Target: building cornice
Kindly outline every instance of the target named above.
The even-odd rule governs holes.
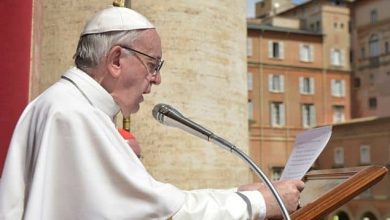
[[[297,34],[314,36],[319,37],[323,37],[324,35],[325,34],[321,33],[310,31],[299,29],[288,28],[284,27],[270,26],[271,25],[258,24],[248,23],[247,25],[247,29],[250,30],[258,30],[264,32],[268,31],[271,32],[279,32],[287,34]]]
[[[248,66],[255,67],[259,67],[259,66],[276,68],[283,69],[295,69],[301,71],[315,71],[320,72],[324,71],[328,72],[332,71],[333,72],[337,72],[346,74],[350,74],[351,72],[351,70],[333,69],[329,68],[323,69],[325,68],[315,67],[308,67],[292,65],[273,64],[258,62],[248,61]]]

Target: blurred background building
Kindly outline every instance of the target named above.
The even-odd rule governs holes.
[[[388,120],[390,70],[389,66],[390,16],[386,11],[390,6],[390,0],[314,0],[291,6],[291,1],[263,0],[256,3],[255,17],[248,19],[248,37],[247,41],[248,67],[248,110],[250,134],[251,154],[272,179],[278,179],[290,153],[297,133],[307,128],[333,123],[333,136],[313,168],[318,169],[327,169],[371,165],[390,166],[390,145]],[[390,219],[390,180],[388,174],[382,181],[342,207],[336,210],[324,219],[335,220],[350,220],[354,219],[365,220]]]

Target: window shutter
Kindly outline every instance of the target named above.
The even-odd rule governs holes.
[[[274,127],[276,126],[276,114],[275,103],[271,103],[271,126]]]
[[[253,76],[252,72],[247,72],[247,87],[248,91],[251,91],[253,88]]]
[[[331,92],[332,96],[337,96],[336,85],[335,86],[335,81],[333,78],[331,81]]]
[[[279,107],[280,113],[280,126],[284,126],[285,124],[285,110],[284,103],[280,103],[280,109]]]
[[[310,56],[310,60],[308,61],[314,62],[314,46],[312,45],[310,45],[310,52],[309,50]]]
[[[306,115],[307,117],[306,111],[305,104],[302,104],[301,107],[302,125],[304,128],[307,127],[307,123],[308,123],[307,119]]]
[[[302,43],[300,43],[299,46],[299,51],[300,61],[304,61],[304,48]]]
[[[345,95],[346,91],[345,87],[346,89],[345,80],[341,80],[341,91],[339,92],[341,92],[340,96],[345,97],[346,93]]]
[[[268,41],[268,57],[271,58],[273,57],[273,41]]]
[[[249,120],[253,120],[253,105],[252,101],[248,101],[247,106],[248,104],[248,118]]]
[[[279,58],[284,59],[284,43],[283,42],[279,42],[279,56],[280,54]]]
[[[300,94],[304,94],[304,77],[299,77],[299,88]]]
[[[316,126],[316,114],[315,107],[314,105],[310,105],[310,126]]]
[[[315,94],[315,81],[313,77],[311,77],[310,80],[310,94]]]
[[[279,75],[280,77],[280,92],[284,92],[284,75]]]
[[[336,65],[336,56],[335,51],[332,47],[331,49],[331,52],[330,57],[331,55],[330,59],[331,57],[331,63],[332,65]]]
[[[253,54],[253,48],[252,44],[253,46],[252,40],[253,39],[248,37],[247,40],[247,56],[252,56]]]
[[[268,83],[269,91],[272,92],[274,90],[273,85],[273,74],[269,74],[268,77]]]
[[[339,65],[342,66],[344,66],[345,55],[345,51],[344,50],[340,50],[340,61]]]

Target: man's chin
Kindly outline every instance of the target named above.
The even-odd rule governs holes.
[[[140,107],[140,104],[138,104],[130,110],[130,114],[133,114],[139,111]]]

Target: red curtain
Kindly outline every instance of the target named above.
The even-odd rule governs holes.
[[[7,152],[11,136],[16,123],[22,111],[28,102],[29,90],[30,62],[31,41],[32,19],[32,0],[14,1],[16,0],[0,0],[0,25],[1,29],[0,40],[0,125],[0,170],[2,170],[4,162]]]

